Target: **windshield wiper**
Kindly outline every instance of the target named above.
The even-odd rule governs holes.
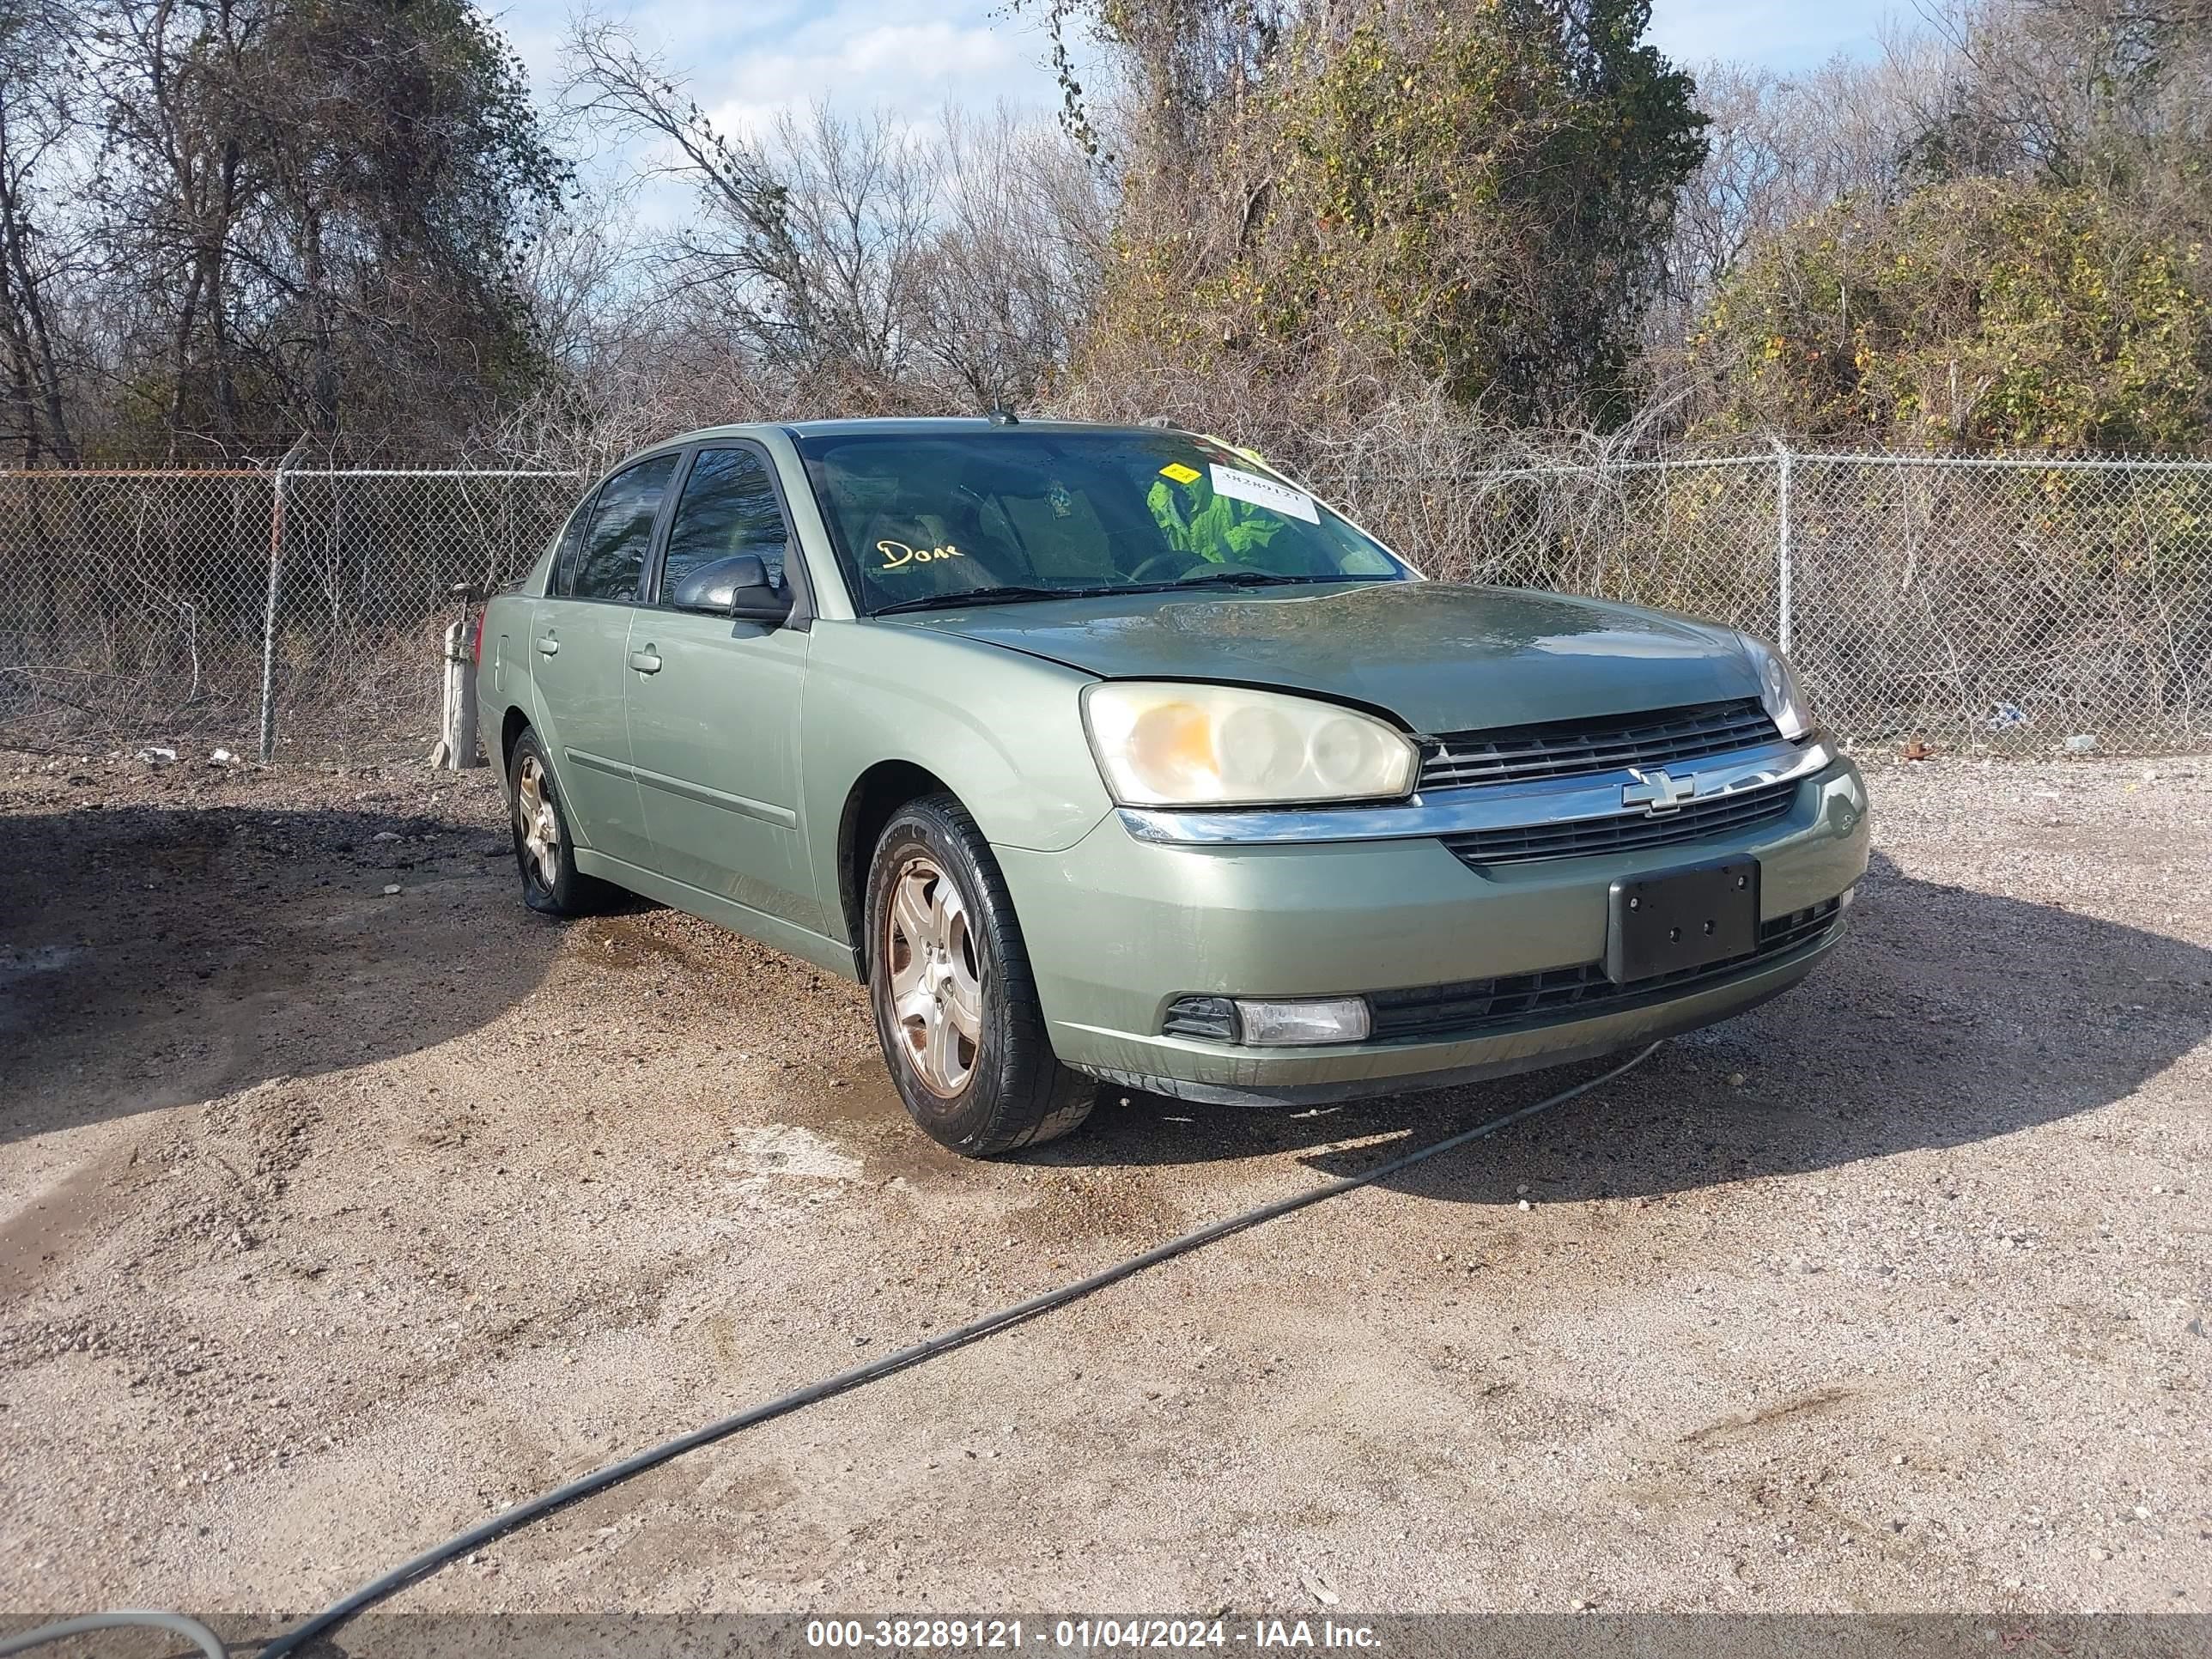
[[[869,613],[872,617],[916,611],[1037,599],[1097,597],[1132,591],[1124,585],[1063,587],[1018,585],[1012,585],[954,593],[922,596],[877,607]]]
[[[1169,592],[1221,586],[1251,586],[1277,585],[1305,585],[1322,583],[1383,580],[1378,577],[1336,574],[1306,575],[1286,574],[1248,568],[1229,568],[1169,582],[1144,585],[1134,591]]]
[[[1382,580],[1385,577],[1351,574],[1295,575],[1236,568],[1182,580],[1054,587],[1030,585],[1013,585],[951,593],[922,596],[877,607],[868,614],[878,617],[912,611],[1042,599],[1060,599],[1180,592],[1212,587],[1332,583]]]

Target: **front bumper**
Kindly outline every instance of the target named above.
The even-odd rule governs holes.
[[[1114,1082],[1187,1098],[1235,1103],[1310,1102],[1469,1080],[1598,1055],[1725,1018],[1795,985],[1835,945],[1843,921],[1732,973],[1585,1017],[1554,1012],[1474,1030],[1312,1048],[1255,1048],[1163,1034],[1169,1004],[1188,994],[1301,997],[1378,994],[1577,967],[1604,958],[1612,881],[1748,852],[1759,859],[1761,921],[1775,923],[1843,896],[1865,872],[1869,842],[1866,794],[1856,766],[1841,757],[1799,780],[1788,812],[1753,829],[1672,847],[1469,868],[1432,836],[1269,844],[1165,845],[1140,839],[1115,815],[1065,854],[996,849],[1023,928],[1054,1049],[1063,1062]]]

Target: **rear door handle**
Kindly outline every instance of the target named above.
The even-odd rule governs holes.
[[[630,653],[629,659],[630,667],[640,673],[649,674],[659,672],[662,665],[662,660],[653,646],[649,645],[641,650]]]
[[[537,637],[534,641],[535,648],[539,653],[549,657],[556,654],[559,649],[558,640],[550,635]]]

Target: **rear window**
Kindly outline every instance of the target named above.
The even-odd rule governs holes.
[[[660,506],[678,458],[672,453],[648,458],[611,477],[600,488],[570,570],[566,592],[573,598],[635,602],[640,595],[645,562]]]
[[[805,435],[798,445],[838,550],[869,610],[988,600],[988,597],[1171,589],[1189,586],[1406,580],[1411,573],[1379,544],[1304,491],[1225,444],[1164,432],[1073,433],[1009,428],[977,432]]]

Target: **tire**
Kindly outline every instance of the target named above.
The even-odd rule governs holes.
[[[533,729],[526,728],[518,737],[509,762],[507,792],[510,831],[527,907],[543,915],[565,918],[588,914],[604,905],[611,890],[605,884],[577,871],[574,856],[574,839],[549,762]],[[542,833],[535,843],[528,832],[533,822]]]
[[[896,811],[878,838],[870,870],[865,912],[871,1001],[885,1060],[907,1109],[919,1127],[944,1146],[967,1157],[985,1158],[1052,1140],[1077,1129],[1091,1112],[1097,1085],[1060,1064],[1051,1048],[1023,939],[1003,878],[976,824],[953,796],[940,793],[910,802]]]

